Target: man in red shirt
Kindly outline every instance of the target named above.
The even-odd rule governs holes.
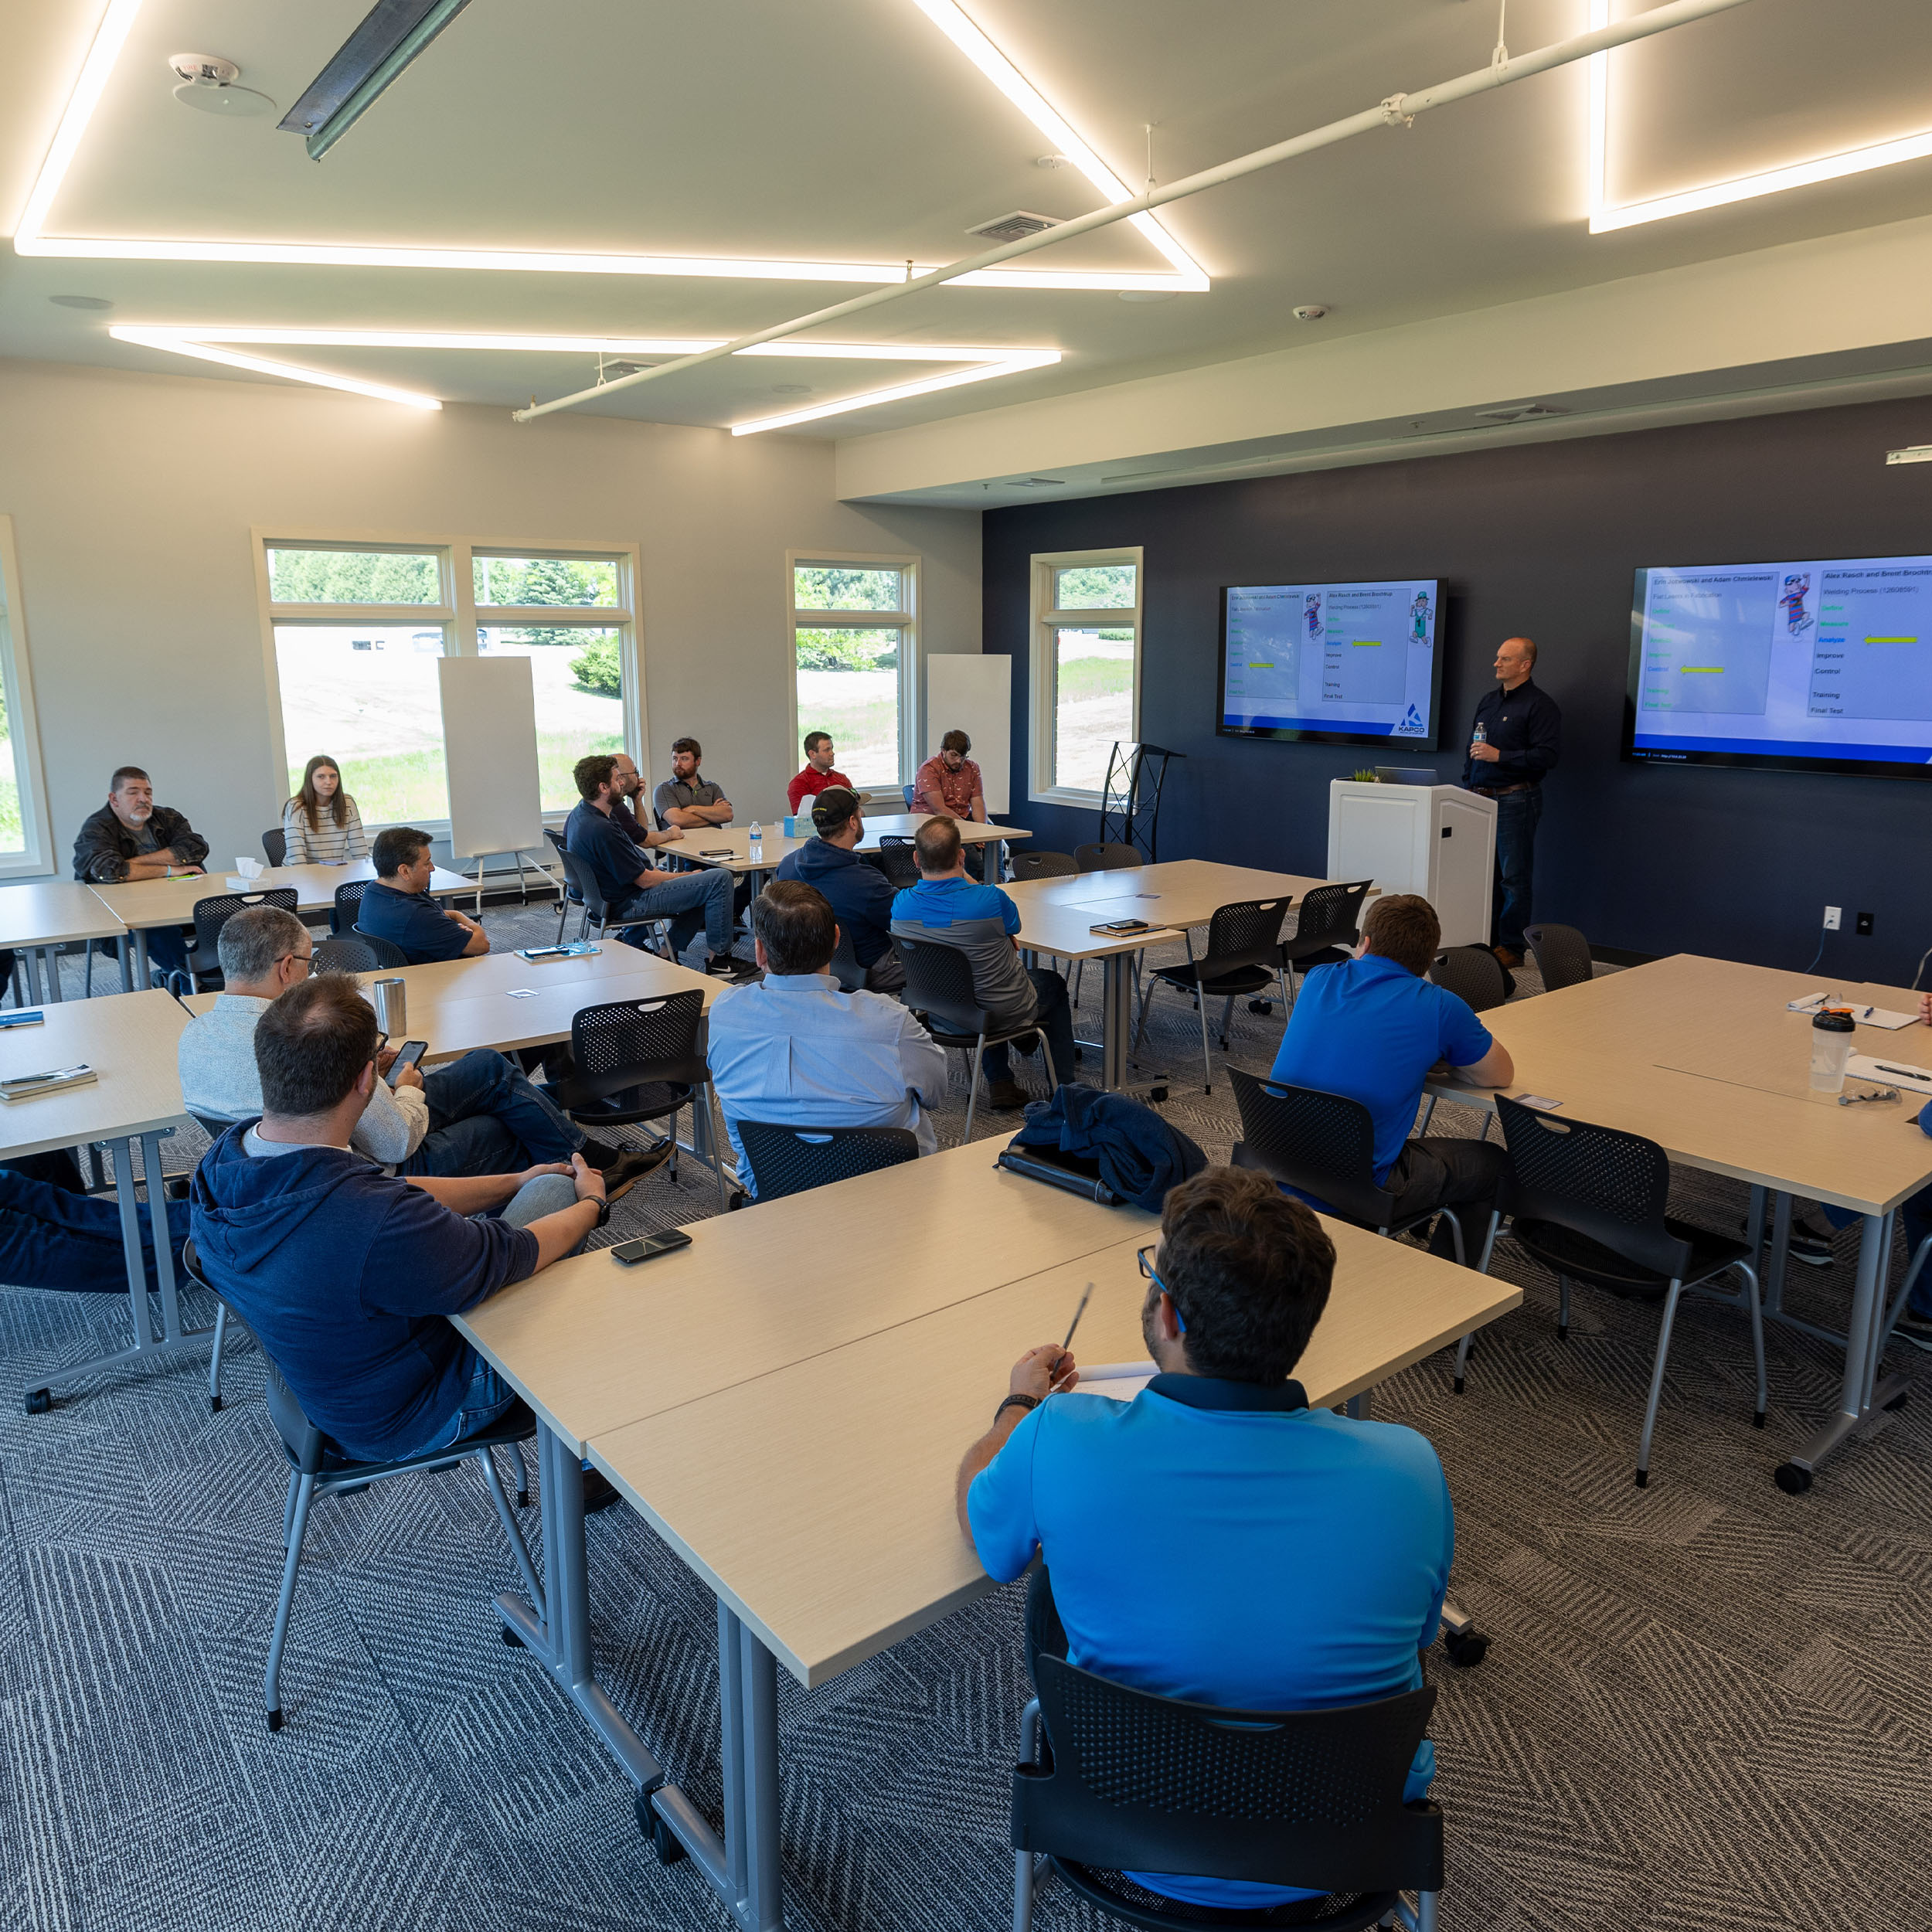
[[[971,739],[964,731],[954,729],[943,736],[939,752],[921,765],[913,784],[914,811],[981,823],[988,822],[980,767],[970,757]],[[968,848],[965,861],[969,872],[975,879],[984,877],[984,855],[978,847]]]
[[[812,731],[805,736],[802,746],[807,762],[805,767],[791,781],[787,789],[788,809],[794,815],[798,814],[804,801],[834,785],[852,790],[850,781],[833,767],[835,748],[831,735],[822,731]]]

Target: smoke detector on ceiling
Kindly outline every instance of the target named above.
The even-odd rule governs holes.
[[[1037,156],[1033,165],[1042,170],[1053,170],[1073,165],[1070,158],[1063,154],[1054,153]]]
[[[999,244],[1017,240],[1061,224],[1061,219],[1027,211],[1015,211],[968,229],[966,233]]]
[[[1295,307],[1291,312],[1294,318],[1304,323],[1318,321],[1324,318],[1329,312],[1327,306],[1319,304],[1308,304]]]
[[[222,56],[189,53],[168,56],[167,64],[180,81],[173,91],[175,98],[186,106],[226,117],[250,117],[274,111],[275,103],[258,91],[236,85],[243,71],[237,64]]]

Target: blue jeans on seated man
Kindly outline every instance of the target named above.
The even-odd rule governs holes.
[[[610,910],[611,924],[671,918],[670,935],[674,953],[681,956],[702,927],[709,952],[716,957],[730,954],[733,938],[733,877],[728,872],[714,866],[656,883]],[[632,926],[617,934],[624,943],[648,950],[649,936]]]
[[[168,972],[187,971],[189,961],[186,944],[179,927],[170,926],[145,930],[145,937],[150,968]]]
[[[515,1390],[501,1379],[485,1360],[465,1345],[473,1364],[473,1375],[460,1407],[447,1423],[413,1454],[448,1447],[484,1431],[498,1420],[518,1399]],[[567,1209],[577,1199],[574,1182],[563,1175],[540,1175],[526,1184],[501,1211],[500,1219],[513,1226],[523,1226],[539,1218]]]
[[[566,1161],[585,1145],[587,1137],[515,1063],[492,1049],[477,1049],[448,1064],[426,1070],[423,1083],[431,1124],[423,1141],[400,1170],[404,1174],[443,1176],[500,1174],[539,1163]]]
[[[1532,918],[1532,891],[1535,838],[1543,801],[1540,785],[1496,797],[1496,861],[1502,891],[1497,918],[1498,944],[1521,954],[1527,951],[1526,928]]]
[[[1036,968],[1028,970],[1036,995],[1036,1019],[1044,1031],[1056,1080],[1063,1085],[1075,1078],[1075,1038],[1066,981],[1058,971]],[[1009,1046],[1002,1043],[987,1046],[983,1058],[983,1070],[989,1082],[998,1083],[1012,1079]]]
[[[1902,1202],[1898,1212],[1906,1240],[1907,1266],[1932,1230],[1932,1187],[1927,1187]],[[1907,1306],[1911,1314],[1922,1320],[1932,1321],[1932,1259],[1929,1259],[1915,1284]],[[1853,1211],[1821,1203],[1822,1215],[1834,1230],[1842,1230],[1862,1219]]]
[[[126,1294],[128,1282],[117,1203],[83,1194],[72,1158],[62,1152],[11,1158],[0,1164],[0,1282],[15,1287]],[[165,1218],[171,1250],[179,1269],[182,1246],[189,1234],[189,1202],[167,1201]],[[151,1210],[141,1203],[136,1211],[149,1290],[158,1291]]]

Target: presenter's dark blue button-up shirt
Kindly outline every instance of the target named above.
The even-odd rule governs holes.
[[[1556,702],[1531,678],[1510,691],[1498,686],[1485,695],[1478,704],[1468,739],[1473,742],[1476,725],[1485,728],[1488,741],[1502,756],[1494,763],[1466,757],[1462,782],[1466,787],[1494,791],[1515,785],[1539,783],[1558,763],[1560,753],[1561,713]]]

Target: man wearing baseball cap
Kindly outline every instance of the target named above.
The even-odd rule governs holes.
[[[855,850],[864,831],[860,801],[855,792],[843,786],[829,786],[818,793],[811,804],[815,837],[782,860],[775,876],[812,885],[831,905],[839,925],[851,937],[856,961],[865,972],[865,988],[876,992],[897,992],[905,985],[905,972],[889,935],[893,892],[882,872]]]

